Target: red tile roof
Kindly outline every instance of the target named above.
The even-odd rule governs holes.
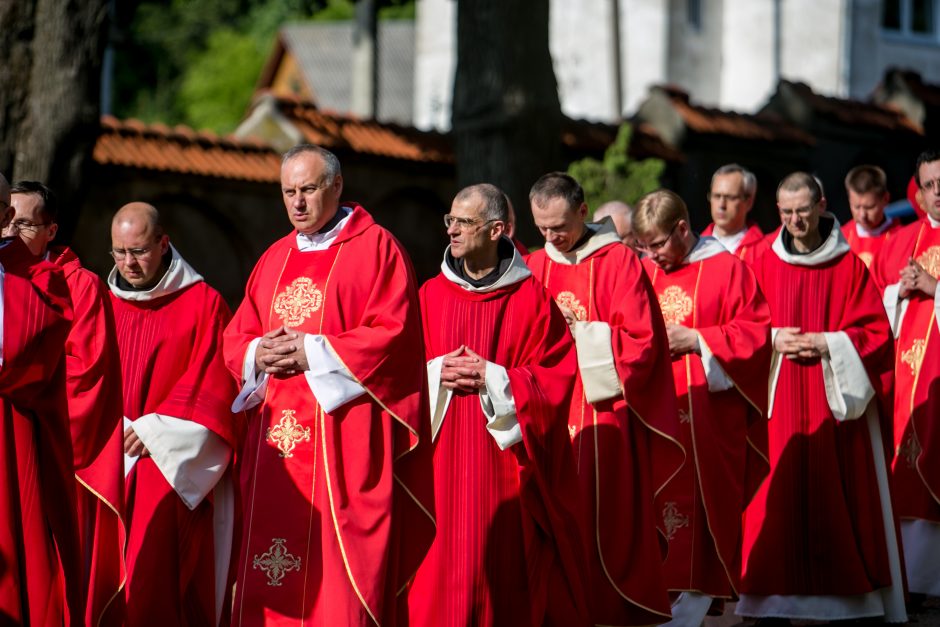
[[[564,118],[562,126],[562,142],[565,147],[576,153],[595,153],[602,154],[615,140],[619,131],[619,125]],[[650,124],[634,124],[628,153],[633,157],[640,158],[652,157],[675,163],[684,162],[686,157],[679,151],[666,144]]]
[[[147,124],[135,119],[122,121],[110,116],[102,116],[101,133],[97,140],[93,154],[94,160],[101,164],[256,182],[279,182],[280,155],[269,146],[254,140],[244,140],[218,136],[210,132],[193,130],[183,126],[171,128],[162,124]]]
[[[765,113],[753,115],[705,107],[691,103],[688,93],[680,88],[669,85],[662,85],[652,88],[663,93],[669,100],[688,128],[697,133],[731,136],[739,139],[773,141],[779,141],[809,145],[815,144],[814,137],[774,114]]]
[[[295,98],[279,96],[276,100],[278,110],[302,132],[306,140],[329,149],[340,151],[346,150],[358,153],[411,161],[446,163],[454,163],[452,140],[449,136],[435,132],[424,132],[408,127],[362,119],[353,115],[321,110],[311,103]]]

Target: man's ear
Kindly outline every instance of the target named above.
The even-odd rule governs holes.
[[[161,255],[165,255],[169,249],[169,235],[165,234],[161,236],[160,243]]]
[[[582,202],[582,203],[578,209],[578,213],[579,215],[582,219],[586,219],[586,218],[588,211],[588,207],[586,203],[587,202]]]
[[[58,230],[58,224],[54,222],[48,226],[49,241],[54,240]]]
[[[344,182],[341,174],[337,174],[334,178],[332,185],[333,190],[337,197],[341,196],[343,189]]]
[[[492,223],[492,228],[490,233],[490,237],[491,241],[498,241],[502,235],[504,235],[506,231],[506,223],[500,220]]]

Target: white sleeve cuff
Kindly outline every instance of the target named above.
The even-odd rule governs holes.
[[[503,366],[487,361],[485,368],[485,387],[479,393],[482,410],[487,419],[487,428],[501,450],[505,450],[522,440],[521,428],[517,421],[515,405],[507,371]]]
[[[590,403],[594,403],[623,395],[623,392],[615,364],[612,346],[612,331],[607,323],[598,321],[586,322],[577,321],[571,328],[575,341],[579,368],[586,400]]]
[[[719,392],[731,389],[734,385],[733,381],[729,378],[708,346],[701,334],[697,332],[702,362],[706,377],[709,392]]]
[[[124,476],[127,477],[138,460],[140,456],[130,456],[125,453],[124,456]],[[125,432],[128,427],[132,427],[133,423],[130,419],[125,416],[123,419],[123,429]]]
[[[231,458],[231,448],[222,438],[205,427],[192,421],[152,413],[140,417],[131,423],[134,430],[149,452],[151,457],[165,478],[189,509],[194,509],[215,486],[225,471]]]
[[[771,342],[772,352],[770,372],[767,418],[770,419],[773,409],[776,390],[782,364],[782,356],[775,348],[775,340],[780,328],[771,328]]]
[[[231,412],[239,412],[251,409],[261,403],[265,396],[269,375],[257,370],[255,360],[257,348],[262,338],[258,337],[251,341],[248,346],[243,364],[242,375],[243,386],[232,405]]]
[[[935,322],[937,325],[938,332],[940,332],[940,286],[937,290],[934,297],[934,314]],[[0,359],[0,365],[2,365],[2,359]]]
[[[900,284],[896,283],[886,287],[883,296],[883,304],[894,336],[898,337],[899,332],[904,313],[906,311],[907,299],[901,300],[899,296]]]
[[[874,397],[875,392],[856,349],[845,332],[837,332],[823,333],[829,348],[829,356],[822,359],[823,372],[827,401],[836,420],[841,421],[856,419],[863,415],[868,405]]]
[[[428,383],[431,417],[431,430],[432,440],[433,442],[436,438],[453,395],[453,391],[443,387],[443,395],[440,380],[443,363],[443,355],[433,359],[427,363],[427,369]]]
[[[329,413],[344,404],[366,393],[365,389],[358,383],[353,375],[333,355],[324,336],[311,334],[307,334],[304,339],[304,345],[309,369],[303,373],[311,390],[324,412]]]

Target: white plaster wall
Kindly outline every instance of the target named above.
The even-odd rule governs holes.
[[[721,91],[717,106],[721,108],[745,112],[755,111],[763,105],[776,88],[777,79],[774,68],[774,0],[724,0],[722,15],[721,42]]]
[[[721,89],[722,51],[720,43],[722,26],[722,0],[701,0],[701,27],[697,28],[690,22],[688,10],[689,0],[671,0],[670,9],[668,81],[681,87],[694,97],[694,101],[709,106],[717,106],[720,102]]]
[[[417,0],[416,7],[414,95],[414,125],[421,130],[448,130],[451,125],[451,110],[454,74],[456,65],[456,0]]]
[[[550,5],[550,48],[563,112],[572,118],[611,122],[617,119],[619,113],[616,109],[612,39],[610,23],[613,13],[611,0],[553,0]]]
[[[817,92],[825,95],[845,97],[848,93],[848,80],[844,75],[846,23],[845,16],[847,0],[800,0],[796,2],[782,0],[782,30],[783,36],[782,77],[788,80],[807,83]]]
[[[621,38],[624,78],[624,107],[626,112],[633,113],[647,96],[650,86],[667,82],[668,78],[669,26],[670,9],[668,0],[621,0]]]

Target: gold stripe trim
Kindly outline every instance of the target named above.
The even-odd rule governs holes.
[[[308,531],[307,542],[304,565],[304,572],[303,589],[301,609],[301,617],[305,617],[306,607],[307,583],[309,572],[311,540],[314,517],[314,505],[319,442],[316,431],[319,427],[319,423],[315,415],[314,422],[314,427],[315,431],[314,436],[313,467],[310,494],[310,506],[308,514]],[[322,409],[317,401],[313,401],[317,404],[316,411],[322,414]]]
[[[121,533],[121,539],[120,558],[123,572],[123,576],[119,584],[117,589],[104,605],[96,622],[96,626],[100,626],[105,614],[110,606],[123,590],[127,581],[127,571],[125,557],[127,538],[127,533],[126,524],[123,517],[115,506],[106,498],[75,474],[76,480],[93,495],[105,504],[116,516],[119,522]]]

